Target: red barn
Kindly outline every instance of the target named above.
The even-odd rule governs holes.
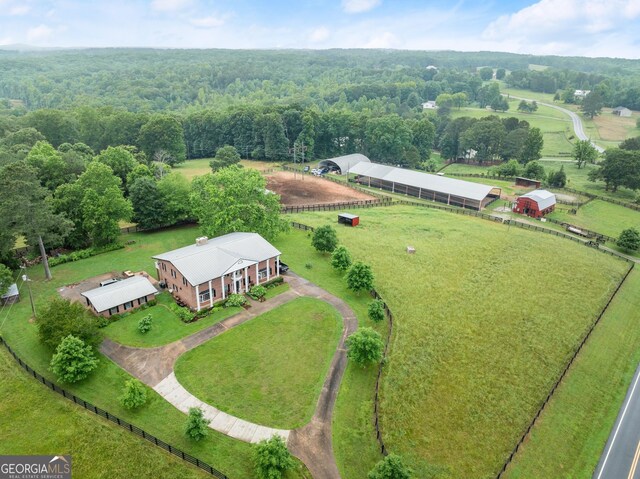
[[[556,198],[554,194],[545,190],[535,190],[517,198],[517,202],[513,209],[514,212],[526,215],[535,218],[539,218],[555,210]]]

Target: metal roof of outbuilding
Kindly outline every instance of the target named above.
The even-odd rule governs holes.
[[[538,208],[541,210],[545,209],[556,204],[556,199],[555,194],[543,189],[539,189],[530,192],[521,196],[522,197],[529,198],[533,200],[538,204]]]
[[[236,232],[219,237],[208,239],[206,243],[199,245],[194,244],[158,255],[152,257],[156,259],[170,261],[187,280],[193,286],[201,284],[212,279],[217,278],[231,271],[235,265],[242,264],[242,268],[282,254],[277,249],[257,233]]]
[[[19,291],[16,283],[12,283],[9,287],[7,291],[0,297],[3,299],[8,298],[16,296],[19,296]]]
[[[423,189],[443,193],[449,195],[481,201],[489,195],[494,188],[493,186],[470,182],[422,172],[373,163],[360,163],[350,168],[351,173]]]
[[[81,294],[89,300],[98,313],[109,309],[151,294],[157,294],[158,291],[148,279],[142,276],[135,276],[104,286],[87,291]]]
[[[326,166],[330,162],[336,164],[340,169],[342,174],[344,174],[348,171],[350,171],[351,167],[361,162],[370,163],[369,158],[364,155],[359,153],[356,153],[343,156],[321,160],[320,163],[321,166]]]

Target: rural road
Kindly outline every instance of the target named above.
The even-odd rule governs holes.
[[[611,433],[592,479],[629,479],[640,478],[640,427],[637,427],[640,423],[640,366],[639,366],[632,381]]]
[[[528,101],[536,101],[538,105],[543,105],[555,109],[564,113],[570,117],[572,121],[575,134],[580,140],[589,140],[595,149],[600,153],[604,152],[604,148],[603,148],[591,141],[589,137],[585,134],[582,122],[579,116],[574,112],[560,106],[531,99],[524,98],[511,95],[504,95],[510,98]]]

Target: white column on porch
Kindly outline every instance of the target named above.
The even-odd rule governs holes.
[[[245,292],[249,291],[249,287],[248,272],[248,268],[247,266],[244,270],[245,274]]]
[[[221,280],[222,296],[223,301],[226,297],[225,279],[225,275],[221,276]]]
[[[237,282],[236,271],[234,271],[232,275],[233,284],[233,288],[234,294],[236,294],[238,293],[237,286]]]
[[[267,259],[266,264],[267,281],[269,281],[270,277],[270,259]]]
[[[280,260],[278,255],[276,258],[276,276],[279,276],[280,274],[280,269],[279,264],[280,266]]]
[[[201,307],[200,305],[199,290],[199,285],[196,285],[195,289],[196,291],[196,297],[197,307],[197,311],[200,311]]]
[[[260,283],[259,276],[259,263],[260,262],[256,263],[256,284],[258,284]]]
[[[210,279],[208,283],[209,289],[209,304],[212,305],[213,303],[212,285],[212,281]]]

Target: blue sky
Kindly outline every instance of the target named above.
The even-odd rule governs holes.
[[[112,0],[108,1],[74,0],[0,0],[0,45],[17,43],[49,47],[121,47],[204,48],[387,48],[420,50],[505,51],[521,53],[640,58],[640,0],[504,0],[469,1],[365,0],[252,0]]]

